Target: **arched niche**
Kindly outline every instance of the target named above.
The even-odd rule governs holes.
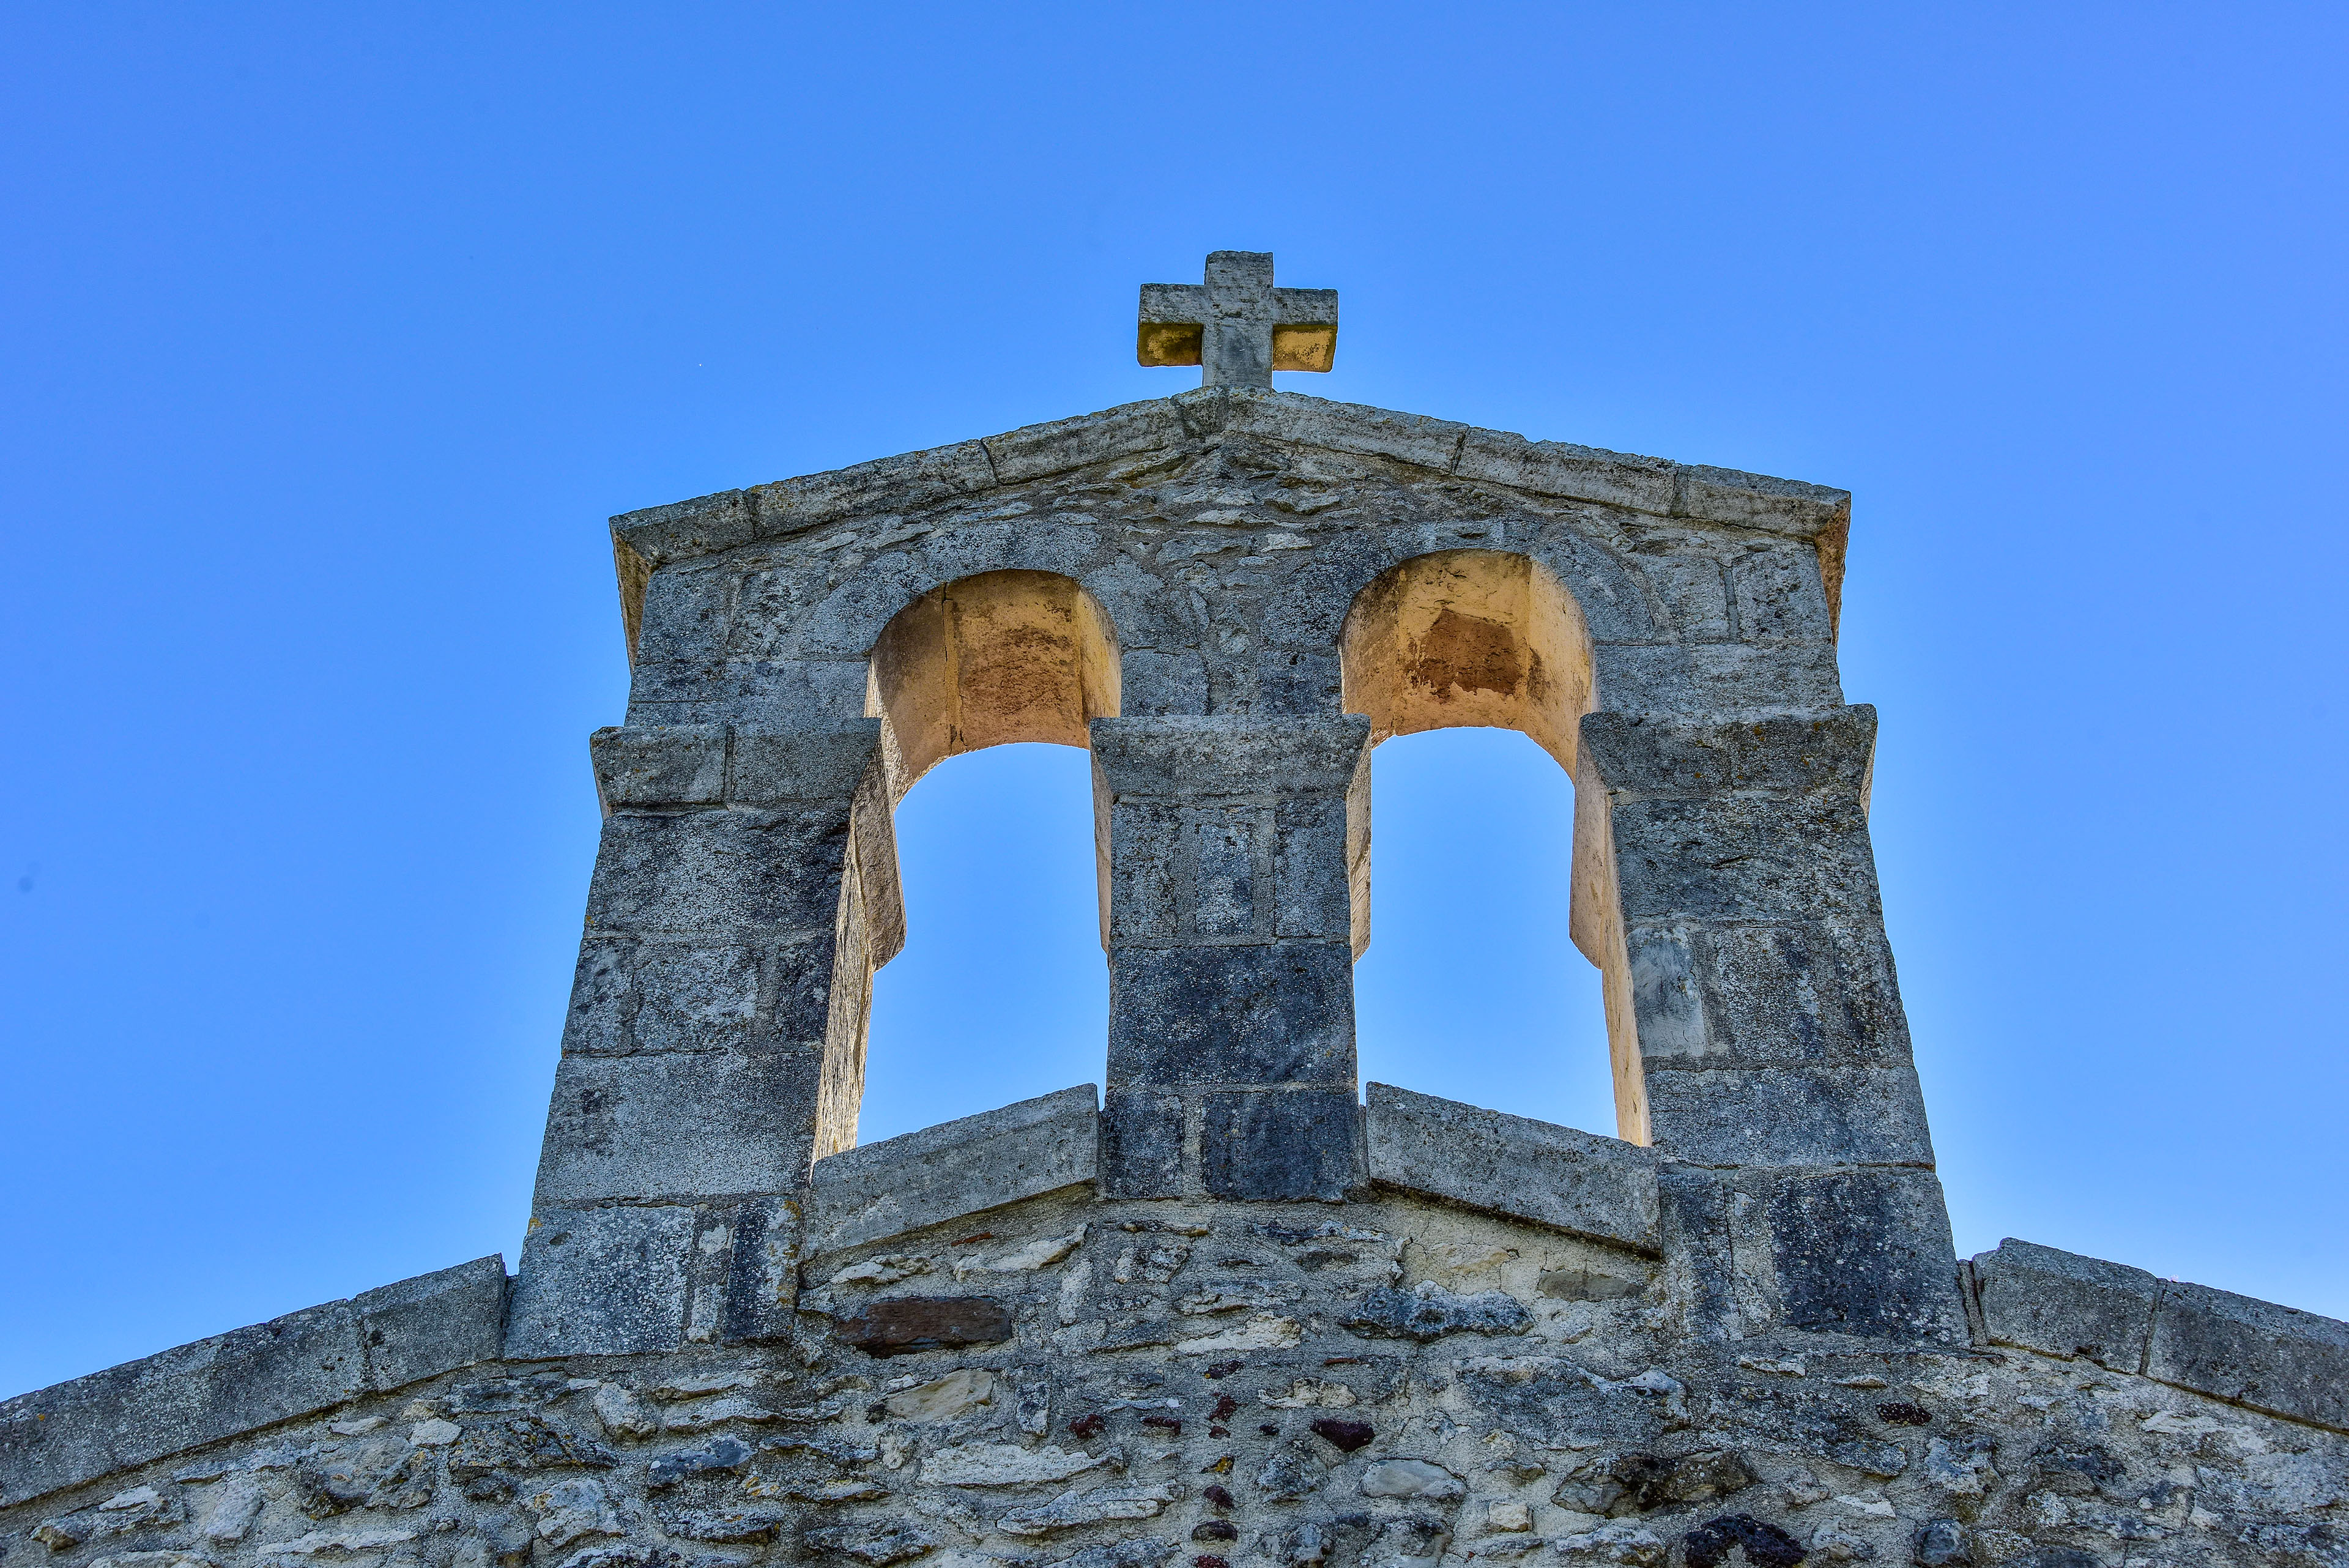
[[[940,761],[998,744],[1037,741],[1086,748],[1089,721],[1120,711],[1120,666],[1114,628],[1097,601],[1071,577],[1040,570],[1000,570],[966,577],[928,592],[900,611],[883,629],[872,650],[865,711],[882,719],[896,798]]]
[[[1649,1139],[1646,1098],[1602,789],[1578,768],[1578,721],[1595,705],[1590,639],[1581,608],[1567,587],[1541,562],[1514,552],[1466,549],[1417,556],[1385,571],[1359,592],[1342,625],[1340,651],[1344,711],[1370,718],[1373,745],[1391,737],[1451,727],[1492,727],[1520,731],[1548,753],[1576,781],[1571,927],[1576,946],[1602,971],[1619,1136],[1643,1145]]]

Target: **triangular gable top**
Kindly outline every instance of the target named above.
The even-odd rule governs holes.
[[[1838,601],[1850,499],[1847,491],[1800,482],[1520,436],[1446,421],[1278,391],[1212,386],[988,437],[625,514],[611,519],[623,590],[632,622],[649,571],[669,563],[794,535],[843,518],[960,503],[1091,464],[1205,445],[1231,434],[1391,460],[1464,480],[1659,516],[1773,534],[1814,545],[1831,607]]]

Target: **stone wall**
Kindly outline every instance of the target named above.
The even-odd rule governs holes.
[[[344,1350],[375,1361],[268,1407],[250,1376],[234,1413],[166,1396],[167,1376],[208,1358],[200,1346],[11,1402],[0,1413],[0,1545],[5,1568],[709,1568],[766,1563],[997,1568],[1464,1568],[1477,1561],[1707,1568],[1723,1562],[2090,1564],[2349,1563],[2349,1447],[2337,1401],[2349,1375],[2349,1326],[2200,1291],[2015,1241],[1974,1262],[1982,1343],[1941,1347],[1801,1332],[1731,1342],[1692,1337],[1688,1279],[1661,1255],[1654,1158],[1615,1141],[1373,1085],[1364,1127],[1373,1183],[1340,1205],[1104,1199],[1092,1179],[1092,1091],[1079,1090],[861,1149],[822,1176],[788,1330],[772,1342],[651,1355],[494,1358],[480,1338],[490,1276],[477,1264],[385,1293],[438,1304],[424,1340],[370,1330],[369,1297],[296,1317],[355,1326]],[[101,1428],[141,1435],[109,1453],[73,1436]],[[2265,1341],[2219,1327],[2264,1312]]]

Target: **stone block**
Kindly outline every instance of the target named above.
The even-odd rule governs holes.
[[[720,1052],[649,1054],[623,1057],[566,1055],[558,1064],[534,1200],[536,1207],[577,1207],[612,1200],[683,1199],[792,1190],[804,1179],[812,1147],[820,1064],[812,1053],[791,1051],[751,1054]]]
[[[1274,810],[1274,931],[1281,937],[1350,939],[1352,933],[1352,881],[1349,861],[1349,803],[1341,799],[1292,798],[1280,801]]]
[[[1527,1220],[1573,1234],[1654,1254],[1660,1250],[1658,1161],[1652,1151],[1623,1141],[1374,1083],[1366,1086],[1365,1130],[1369,1178],[1377,1183],[1486,1211]]]
[[[802,1201],[793,1197],[768,1196],[745,1200],[734,1207],[730,1219],[730,1251],[722,1318],[718,1337],[728,1344],[788,1339],[792,1331],[798,1290],[798,1265],[802,1251]]]
[[[832,1251],[919,1229],[1094,1179],[1098,1145],[1097,1089],[1088,1084],[833,1155],[815,1162],[811,1178],[808,1250]]]
[[[1781,1174],[1772,1179],[1766,1210],[1778,1322],[1796,1329],[1955,1344],[1969,1338],[1944,1201],[1938,1179],[1929,1171],[1878,1168]]]
[[[1101,784],[1114,798],[1345,794],[1353,785],[1356,770],[1366,763],[1370,722],[1358,714],[1319,719],[1268,719],[1165,715],[1149,718],[1092,720],[1091,727],[1093,761]]]
[[[690,1204],[571,1209],[542,1206],[533,1216],[519,1274],[513,1284],[504,1351],[509,1359],[651,1353],[676,1349],[684,1342],[688,1291],[688,1266],[698,1227],[698,1212]]]
[[[1934,1158],[1920,1092],[1912,1066],[1789,1066],[1752,1069],[1691,1069],[1650,1063],[1645,1075],[1651,1142],[1664,1155],[1705,1165],[1774,1166],[1871,1164],[1930,1166]]]
[[[494,1256],[276,1318],[0,1402],[0,1507],[379,1392],[496,1355],[505,1282],[502,1261]]]
[[[1282,941],[1274,943],[1164,948],[1117,948],[1112,952],[1109,1070],[1112,1085],[1292,1084],[1352,1088],[1355,1080],[1351,951],[1344,941]]]
[[[379,1288],[350,1299],[367,1359],[369,1387],[384,1393],[460,1366],[498,1357],[502,1353],[508,1279],[502,1256],[494,1255]]]
[[[745,493],[752,504],[758,538],[783,538],[814,526],[861,513],[895,512],[951,501],[993,489],[997,479],[983,445],[971,441],[870,462],[839,470],[771,483]]]
[[[1764,790],[1785,794],[1814,794],[1861,799],[1868,791],[1878,726],[1877,709],[1868,703],[1812,711],[1764,715],[1738,722],[1733,730],[1736,763],[1735,784],[1740,790]]]
[[[1019,483],[1091,464],[1156,450],[1189,445],[1192,439],[1179,411],[1164,399],[1152,399],[1075,418],[1026,427],[982,441],[999,483]]]
[[[1702,797],[1731,790],[1790,796],[1815,794],[1857,797],[1865,794],[1871,770],[1878,718],[1873,706],[1862,704],[1753,716],[1733,720],[1654,713],[1599,711],[1585,716],[1580,726],[1583,754],[1610,794],[1619,797]]]
[[[1842,943],[1824,926],[1807,922],[1694,931],[1706,1017],[1704,1066],[1758,1067],[1782,1064],[1870,1062],[1905,1059],[1908,1035],[1897,1001],[1876,993],[1880,977],[1846,961]],[[1643,1028],[1642,1055],[1651,1054]]]
[[[882,722],[878,718],[845,721],[829,729],[761,730],[740,725],[736,728],[725,795],[730,802],[751,805],[774,805],[791,803],[838,803],[852,797],[879,759]]]
[[[1816,551],[1797,544],[1773,548],[1752,550],[1734,557],[1731,566],[1741,639],[1748,643],[1831,642],[1835,634]]]
[[[749,492],[730,490],[690,500],[630,512],[609,519],[614,534],[652,566],[729,549],[750,543],[755,535],[755,517]]]
[[[751,1045],[760,1002],[761,957],[758,950],[745,945],[709,946],[683,941],[643,941],[590,934],[583,942],[563,1042],[566,1054],[626,1055],[638,1052],[739,1050]]]
[[[1826,642],[1759,645],[1739,642],[1698,643],[1684,649],[1693,692],[1690,706],[1713,712],[1760,712],[1787,709],[1826,710],[1845,701],[1834,644]]]
[[[608,727],[593,732],[590,748],[599,798],[605,812],[625,808],[716,805],[723,798],[728,734],[722,724],[667,727]]]
[[[1105,1092],[1101,1127],[1100,1192],[1106,1199],[1163,1199],[1181,1196],[1182,1158],[1185,1141],[1185,1102],[1182,1096],[1141,1088],[1124,1089],[1112,1086]]]
[[[2199,1285],[2163,1282],[2154,1314],[2146,1372],[2154,1378],[2282,1416],[2349,1432],[2349,1326],[2346,1323]]]
[[[722,658],[728,646],[737,574],[712,564],[698,564],[653,572],[644,587],[635,658],[651,661],[711,660]]]
[[[589,895],[590,924],[604,933],[680,933],[707,940],[830,929],[835,920],[850,814],[845,803],[792,812],[699,811],[679,815],[614,815],[605,821]]]
[[[1994,1343],[2068,1358],[2079,1355],[2120,1372],[2142,1371],[2161,1283],[2152,1273],[2009,1238],[1995,1250],[1971,1259],[1973,1285],[1986,1335]]]
[[[1633,925],[1682,919],[1723,924],[1758,921],[1778,923],[1834,917],[1837,912],[1878,919],[1872,850],[1859,803],[1818,795],[1788,799],[1740,794],[1696,799],[1651,797],[1612,801],[1609,813],[1623,917]]]
[[[1671,513],[1675,493],[1674,464],[1667,460],[1641,457],[1556,441],[1533,441],[1514,433],[1472,429],[1465,433],[1455,470],[1459,477],[1497,483],[1546,495],[1566,497],[1661,515]]]
[[[1443,472],[1451,472],[1469,427],[1456,422],[1283,392],[1231,387],[1225,412],[1224,431],[1319,446],[1333,451],[1389,458]]]
[[[921,1297],[878,1300],[835,1322],[835,1338],[877,1358],[938,1349],[953,1349],[1003,1342],[1013,1335],[1011,1314],[999,1299],[989,1297]]]
[[[1351,1090],[1295,1090],[1264,1089],[1205,1095],[1199,1147],[1203,1185],[1215,1197],[1247,1201],[1340,1200],[1361,1182],[1357,1168],[1357,1127],[1359,1109]]]
[[[1673,514],[1733,526],[1756,528],[1807,540],[1835,532],[1848,524],[1850,496],[1847,492],[1806,483],[1702,465],[1678,465],[1676,472],[1678,486]]]
[[[1100,773],[1096,768],[1097,812],[1107,816],[1110,836],[1110,878],[1107,941],[1111,943],[1173,940],[1181,930],[1185,877],[1183,808],[1172,803],[1150,800],[1128,801],[1109,805],[1099,798]]]

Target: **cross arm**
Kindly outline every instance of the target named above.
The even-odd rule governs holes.
[[[1138,362],[1144,366],[1189,366],[1201,364],[1204,331],[1209,304],[1206,288],[1196,285],[1143,284],[1141,288],[1137,350]]]
[[[1338,323],[1338,291],[1334,289],[1276,288],[1272,368],[1277,370],[1327,372],[1333,368]]]

